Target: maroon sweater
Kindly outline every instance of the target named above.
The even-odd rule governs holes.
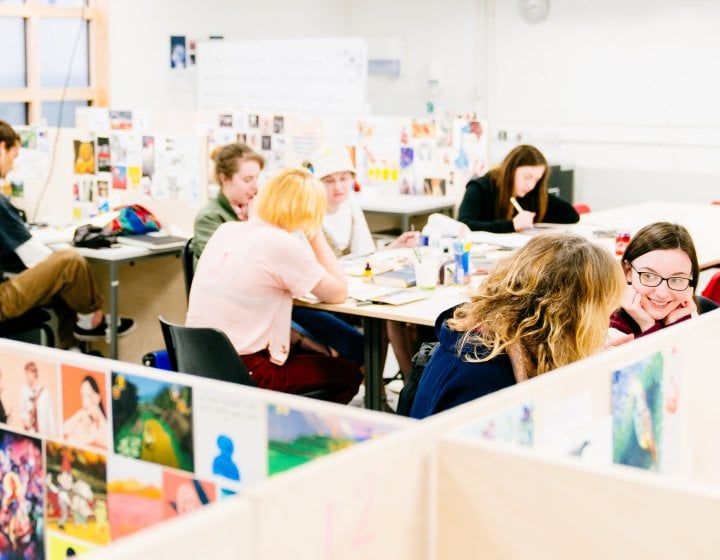
[[[657,331],[668,326],[671,326],[688,319],[692,316],[688,315],[669,325],[665,325],[660,321],[656,321],[654,325],[645,331],[641,331],[640,327],[624,309],[620,308],[611,315],[610,320],[610,327],[627,334],[632,333],[637,338]]]

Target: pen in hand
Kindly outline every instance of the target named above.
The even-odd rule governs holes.
[[[524,211],[523,209],[517,201],[515,197],[510,197],[510,201],[518,213],[522,213]]]

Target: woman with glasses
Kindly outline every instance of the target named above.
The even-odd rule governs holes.
[[[700,273],[695,247],[689,232],[683,226],[666,222],[657,222],[644,227],[632,238],[622,258],[622,264],[628,284],[621,307],[611,317],[611,327],[625,333],[631,333],[637,338],[697,315],[698,309],[694,295]]]

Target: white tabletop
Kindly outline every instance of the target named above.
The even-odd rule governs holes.
[[[427,213],[448,208],[449,207],[454,207],[455,202],[453,198],[445,196],[411,195],[390,194],[358,193],[356,199],[364,211],[402,214],[406,214],[410,215],[420,213]]]

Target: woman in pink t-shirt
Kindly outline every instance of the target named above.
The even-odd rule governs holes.
[[[318,389],[331,390],[331,401],[348,403],[356,393],[362,378],[359,366],[347,360],[326,355],[300,352],[290,348],[291,311],[293,300],[310,292],[324,302],[341,303],[347,298],[347,283],[342,270],[321,230],[326,204],[325,187],[305,169],[288,169],[279,171],[261,191],[258,197],[255,216],[244,222],[228,222],[220,226],[210,239],[199,260],[190,294],[186,325],[218,328],[225,332],[252,374],[253,379],[260,387],[292,393],[302,393]]]

